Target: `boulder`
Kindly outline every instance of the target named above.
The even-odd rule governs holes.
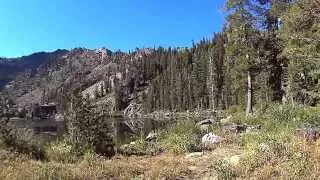
[[[56,114],[54,118],[56,122],[57,120],[59,122],[64,121],[64,116],[61,114]]]
[[[156,140],[158,136],[156,132],[151,132],[147,135],[146,140],[147,141],[151,141]]]
[[[204,148],[207,149],[213,149],[219,144],[222,142],[222,138],[221,137],[216,135],[212,133],[207,133],[209,134],[204,135],[201,140],[201,142]]]
[[[136,145],[136,142],[132,141],[134,142],[130,142],[130,145]]]
[[[131,103],[130,105],[125,108],[124,113],[123,111],[124,116],[131,118],[141,117],[142,107],[142,105],[140,104],[135,103]]]

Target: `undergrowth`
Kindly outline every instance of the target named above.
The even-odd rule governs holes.
[[[82,155],[75,154],[72,149],[72,145],[65,141],[54,142],[46,146],[46,162],[35,161],[29,156],[4,150],[0,150],[0,179],[108,179],[112,178],[121,179],[157,179],[164,178],[169,179],[187,177],[192,178],[195,172],[191,172],[188,168],[190,164],[184,157],[185,153],[201,151],[201,137],[203,133],[193,120],[181,119],[176,123],[171,125],[165,129],[157,130],[157,139],[150,141],[146,140],[144,136],[139,137],[132,143],[122,147],[133,152],[132,154],[145,156],[117,156],[111,159],[99,155],[89,149]],[[200,157],[199,161],[204,161],[206,171],[213,172],[218,179],[291,179],[318,179],[320,175],[320,141],[312,142],[306,142],[295,130],[307,127],[319,128],[320,122],[320,109],[298,105],[280,105],[276,104],[255,112],[253,115],[246,117],[244,113],[232,109],[232,122],[250,125],[262,125],[260,130],[233,135],[223,134],[220,125],[214,127],[209,130],[221,134],[225,140],[229,137],[237,140],[226,142],[225,147],[240,147],[243,151],[241,155],[240,165],[235,166],[217,156],[207,159]]]
[[[319,128],[320,118],[320,109],[313,107],[307,107],[300,105],[273,105],[263,111],[260,111],[251,116],[247,117],[242,113],[236,112],[233,117],[234,121],[238,123],[245,123],[251,125],[262,124],[262,129],[257,132],[253,132],[245,133],[242,137],[242,145],[244,146],[246,157],[243,163],[243,176],[250,177],[258,177],[263,179],[267,179],[277,177],[285,177],[291,179],[310,179],[307,175],[310,171],[310,169],[316,169],[320,168],[319,160],[319,156],[315,159],[309,154],[316,153],[306,151],[310,146],[314,146],[313,143],[307,143],[304,138],[300,136],[296,133],[298,129],[308,127]],[[317,174],[317,171],[311,171],[312,174]]]

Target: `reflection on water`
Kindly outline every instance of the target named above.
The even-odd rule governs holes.
[[[115,117],[110,117],[105,120],[110,122],[111,129],[114,139],[114,143],[118,146],[132,141],[134,137],[141,136],[146,136],[150,132],[154,130],[164,126],[164,124],[160,122],[153,119],[147,118],[141,118],[131,119],[120,116]],[[55,139],[62,136],[66,133],[66,126],[65,121],[57,121],[48,119],[46,120],[28,120],[20,118],[11,118],[10,122],[14,125],[19,128],[25,128],[33,130],[34,134],[41,136],[42,138],[45,137],[49,140]]]
[[[163,123],[160,122],[153,119],[147,118],[142,118],[130,119],[123,117],[111,117],[110,120],[112,123],[112,127],[115,140],[116,146],[118,146],[122,144],[128,143],[132,141],[134,137],[139,136],[145,136],[150,132],[155,130],[158,128],[163,126]]]
[[[65,121],[57,121],[50,119],[44,119],[38,120],[22,118],[18,118],[14,117],[16,118],[10,118],[10,124],[13,125],[18,128],[23,128],[32,130],[34,135],[41,137],[41,139],[46,140],[53,140],[64,135],[66,128]]]

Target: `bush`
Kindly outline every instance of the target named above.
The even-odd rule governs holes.
[[[299,112],[297,113],[297,117],[295,117],[295,121],[299,123],[300,125],[303,124],[313,126],[319,127],[320,125],[320,120],[319,122],[320,116],[320,108],[318,107],[301,107]]]
[[[261,167],[269,163],[274,164],[281,162],[283,158],[287,158],[292,155],[293,151],[291,144],[293,142],[294,132],[297,126],[297,123],[295,123],[295,119],[299,113],[298,113],[301,109],[300,107],[288,105],[273,105],[266,109],[266,113],[258,113],[254,116],[248,118],[248,121],[252,123],[254,122],[262,125],[262,129],[257,133],[245,133],[242,139],[242,143],[245,147],[247,155],[247,163],[246,161],[247,170],[251,171],[259,167]]]
[[[303,124],[309,124],[315,126],[319,126],[320,124],[318,120],[320,117],[320,108],[303,106],[301,105],[294,105],[286,104],[288,105],[278,104],[270,104],[266,109],[259,111],[255,112],[252,116],[246,116],[243,111],[238,111],[232,112],[233,118],[232,117],[233,122],[240,123],[246,123],[252,125],[260,124],[264,126],[265,129],[271,130],[275,130],[275,128],[281,128],[285,127],[294,128]]]
[[[269,120],[268,122],[270,122],[270,125],[273,124],[273,126],[276,125],[273,123],[276,123],[281,126],[288,125],[294,125],[295,122],[298,114],[299,114],[299,111],[303,110],[303,107],[292,105],[273,105],[267,109],[266,115]],[[277,127],[279,127],[278,125]]]
[[[85,153],[83,156],[83,161],[85,161],[92,164],[96,162],[103,162],[105,160],[103,156],[101,156],[93,151],[94,150],[90,150],[86,152]]]
[[[275,104],[267,108],[265,112],[259,112],[252,116],[244,119],[244,122],[251,124],[261,124],[263,129],[256,133],[245,133],[242,138],[242,143],[245,147],[247,157],[244,163],[245,171],[250,174],[250,173],[254,172],[258,173],[265,178],[269,178],[274,175],[282,176],[286,173],[292,177],[296,178],[298,177],[302,177],[306,172],[308,161],[307,155],[300,150],[295,148],[295,144],[298,141],[295,136],[296,129],[302,126],[317,126],[317,120],[320,116],[319,108],[306,107],[301,105],[279,105]],[[260,172],[256,172],[258,168]]]
[[[248,154],[248,158],[246,164],[247,162],[248,170],[250,171],[268,164],[274,165],[278,164],[283,161],[287,158],[289,158],[292,156],[293,150],[291,146],[282,142],[273,140],[275,141],[265,142],[267,143],[261,143],[259,146],[255,147],[254,151],[251,151],[251,154]]]
[[[163,148],[159,142],[157,141],[146,141],[143,137],[139,137],[138,139],[134,141],[129,144],[125,144],[120,147],[120,150],[123,154],[128,155],[156,155],[162,152],[163,152]]]
[[[64,139],[63,141],[53,142],[55,143],[50,143],[46,148],[46,154],[47,158],[49,161],[53,161],[67,163],[74,163],[77,159],[77,155],[74,151],[72,145],[67,142]]]
[[[201,131],[199,127],[197,127],[195,123],[191,121],[179,121],[175,126],[171,127],[170,126],[168,130],[160,132],[160,142],[162,146],[163,146],[165,150],[174,153],[180,153],[191,152],[196,151],[201,149],[200,139]]]
[[[24,128],[18,128],[10,123],[9,119],[7,118],[0,117],[0,146],[3,146],[17,152],[32,156],[32,157],[37,159],[39,160],[43,160],[45,155],[44,154],[44,150],[41,145],[41,139],[36,137],[33,132],[32,130]]]
[[[29,155],[38,160],[44,160],[45,156],[45,152],[40,139],[35,136],[32,131],[33,130],[28,130],[28,129],[11,127],[10,130],[9,135],[5,136],[3,140],[4,144],[9,148],[14,151],[28,155]]]
[[[120,151],[124,154],[129,155],[143,155],[147,154],[146,152],[147,150],[147,146],[148,148],[147,142],[146,142],[141,138],[129,144],[125,144],[120,147]]]

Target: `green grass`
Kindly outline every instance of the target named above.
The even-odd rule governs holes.
[[[254,125],[258,124],[262,125],[262,130],[257,132],[243,134],[242,143],[246,153],[246,158],[243,164],[243,174],[246,176],[260,176],[263,178],[269,178],[283,175],[287,172],[286,176],[296,179],[306,178],[305,177],[308,167],[312,169],[320,166],[320,164],[312,162],[309,153],[305,151],[305,148],[309,146],[304,140],[297,136],[296,129],[307,126],[319,127],[320,115],[320,108],[308,107],[297,105],[272,105],[263,112],[259,112],[252,116],[247,117],[242,113],[234,113],[234,120],[240,123],[245,123]],[[314,149],[310,152],[314,153]]]

